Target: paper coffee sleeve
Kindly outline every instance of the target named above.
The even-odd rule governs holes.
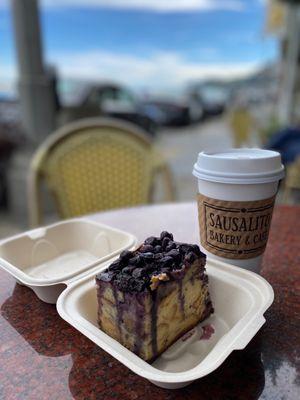
[[[199,221],[201,244],[205,249],[211,253],[224,258],[233,259],[247,259],[256,257],[260,255],[264,252],[267,242],[274,204],[275,196],[267,199],[252,201],[228,201],[213,199],[198,193],[198,203]]]

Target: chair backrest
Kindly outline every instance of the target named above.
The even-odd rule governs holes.
[[[47,187],[52,194],[60,217],[68,218],[103,210],[148,203],[150,198],[153,170],[153,146],[145,133],[134,125],[121,121],[111,119],[91,118],[66,125],[48,138],[37,151],[32,161],[29,183],[29,207],[31,225],[35,226],[41,223],[41,205],[39,189],[41,181],[45,181]]]

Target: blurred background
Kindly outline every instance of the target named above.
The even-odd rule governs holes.
[[[293,0],[85,0],[0,0],[0,237],[4,237],[30,226],[39,225],[43,214],[43,222],[109,209],[153,202],[195,200],[196,183],[191,173],[198,152],[204,150],[220,150],[230,147],[262,147],[280,151],[287,170],[287,177],[281,186],[278,202],[299,203],[300,176],[300,1]],[[59,137],[78,135],[79,130],[85,138],[65,144]],[[124,190],[116,183],[120,174],[115,164],[126,174],[126,186]],[[144,156],[134,143],[138,135],[143,136]],[[147,160],[148,170],[141,172],[141,158]],[[110,118],[109,128],[103,122],[103,118]],[[53,145],[56,152],[52,158]]]

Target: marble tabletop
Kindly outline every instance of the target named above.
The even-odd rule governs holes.
[[[58,316],[55,306],[44,303],[38,299],[32,291],[25,287],[18,285],[10,275],[0,270],[0,400],[87,399],[117,399],[128,400],[141,399],[212,400],[255,399],[278,400],[292,400],[300,398],[300,253],[300,207],[292,206],[276,206],[269,241],[263,262],[261,273],[273,286],[276,300],[266,314],[267,322],[244,350],[234,351],[216,371],[185,388],[173,391],[161,389],[139,377],[102,350],[64,321]],[[93,219],[128,231],[134,234],[141,240],[150,235],[156,235],[162,230],[171,230],[179,241],[198,242],[197,211],[195,203],[183,203],[140,207],[97,214],[89,217]]]

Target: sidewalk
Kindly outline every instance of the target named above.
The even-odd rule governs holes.
[[[221,117],[212,119],[198,124],[186,127],[164,129],[159,136],[157,146],[167,159],[172,170],[175,183],[177,201],[185,201],[194,200],[197,188],[196,180],[192,174],[193,166],[196,161],[198,153],[203,150],[212,151],[217,151],[232,147],[232,142],[231,133],[226,123],[225,119]]]

